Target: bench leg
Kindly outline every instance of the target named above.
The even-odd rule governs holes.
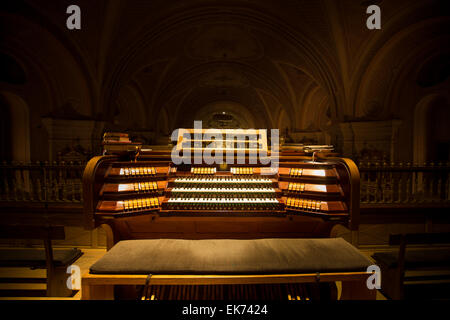
[[[66,267],[55,267],[53,259],[53,251],[52,246],[51,239],[45,239],[44,244],[46,256],[47,282],[47,297],[68,297],[72,295],[72,290],[67,288],[67,279],[69,275],[66,272]]]
[[[376,289],[369,289],[367,286],[366,281],[342,281],[342,287],[341,300],[376,300]]]

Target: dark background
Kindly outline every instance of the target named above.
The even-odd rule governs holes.
[[[100,136],[105,130],[126,131],[146,144],[167,144],[170,133],[178,127],[193,127],[193,120],[203,120],[203,127],[279,128],[287,142],[325,143],[335,145],[337,151],[356,160],[364,158],[416,162],[449,160],[449,86],[450,22],[447,1],[357,1],[353,0],[285,1],[252,0],[210,1],[31,1],[2,1],[0,15],[1,26],[0,57],[1,159],[9,161],[64,160],[66,155],[84,160],[100,152]],[[81,30],[70,30],[66,28],[67,6],[77,4],[81,10]],[[366,9],[371,3],[381,7],[381,30],[368,30]]]

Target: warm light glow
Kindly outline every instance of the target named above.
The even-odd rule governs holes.
[[[326,185],[315,185],[315,189],[318,191],[324,192],[328,191],[326,189]]]
[[[325,170],[311,170],[312,174],[310,175],[316,176],[320,176],[325,177],[326,173],[325,174]]]

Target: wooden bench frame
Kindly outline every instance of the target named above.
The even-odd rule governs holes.
[[[446,232],[440,233],[421,233],[399,234],[389,234],[389,246],[399,246],[397,261],[397,267],[391,270],[382,268],[382,273],[381,277],[382,281],[382,291],[384,287],[386,296],[394,300],[403,300],[405,296],[404,291],[404,286],[406,278],[405,273],[408,269],[405,264],[407,245],[444,244],[450,244],[450,233]]]
[[[67,266],[56,266],[54,260],[53,255],[52,240],[65,240],[65,231],[63,226],[50,226],[28,225],[0,225],[0,238],[9,239],[38,239],[43,240],[46,260],[46,264],[45,267],[47,271],[46,283],[47,287],[46,293],[48,297],[66,297],[72,295],[72,290],[68,289],[66,283],[68,277]]]
[[[342,287],[341,300],[376,300],[376,289],[368,289],[367,284],[367,279],[372,274],[365,272],[341,272],[339,273],[324,273],[318,274],[314,273],[298,274],[279,274],[257,275],[152,275],[150,282],[151,285],[215,285],[238,284],[265,284],[330,282],[341,281]],[[147,277],[146,275],[92,274],[88,273],[82,276],[82,286],[81,288],[83,300],[109,300],[114,299],[114,285],[145,285]]]

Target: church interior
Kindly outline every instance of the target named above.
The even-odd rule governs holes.
[[[450,13],[447,1],[437,0],[267,0],[111,1],[103,0],[51,1],[27,0],[0,3],[0,235],[0,299],[161,299],[225,299],[276,300],[275,291],[291,299],[369,298],[378,300],[449,299],[450,273]],[[177,128],[192,129],[199,120],[203,129],[224,134],[256,129],[262,142],[257,149],[273,155],[279,148],[278,173],[265,177],[262,165],[175,165],[170,156],[178,141]],[[320,277],[311,275],[310,265],[265,260],[277,247],[292,262],[295,254],[308,254],[321,266]],[[368,293],[359,287],[367,263],[381,267],[381,286]],[[327,281],[334,246],[342,250],[340,275]],[[162,266],[149,259],[123,258],[134,249],[169,261]],[[109,147],[105,137],[119,140],[136,149],[124,151]],[[172,279],[163,272],[184,272],[195,270],[170,287]],[[296,276],[276,284],[271,277],[274,270]],[[195,277],[203,270],[207,274],[224,272],[206,284]],[[117,287],[110,289],[101,280],[115,276]],[[245,272],[238,282],[230,282],[229,273]],[[197,259],[177,260],[185,252],[193,252]],[[236,269],[219,269],[221,258]],[[268,272],[255,269],[251,262],[263,266],[268,261]],[[221,188],[211,192],[212,180],[221,182]],[[240,189],[239,202],[227,204]],[[270,132],[278,132],[278,144],[274,144]],[[70,272],[80,277],[67,283]],[[378,18],[379,28],[369,28]],[[368,7],[380,8],[379,16]],[[191,187],[203,178],[204,185]]]

